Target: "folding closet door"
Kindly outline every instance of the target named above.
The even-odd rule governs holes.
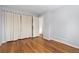
[[[1,14],[2,14],[1,18],[2,17],[1,22],[2,26],[1,24],[2,28],[2,38],[1,43],[5,42],[6,41],[5,34],[5,12],[2,11]]]
[[[33,37],[32,36],[32,16],[30,16],[22,15],[21,22],[21,38]]]
[[[33,37],[39,36],[39,18],[35,16],[33,16]]]
[[[5,12],[5,22],[4,26],[5,24],[5,28],[4,35],[5,33],[4,37],[5,35],[5,41],[8,41],[13,40],[13,14],[8,12]]]
[[[0,42],[1,44],[2,36],[2,18],[1,20],[2,17],[1,13],[2,15],[1,10],[0,8]]]
[[[14,40],[20,39],[20,32],[21,34],[20,27],[20,15],[18,14],[14,14],[13,17],[13,25],[14,23],[13,28],[13,33],[14,31],[13,36],[14,34],[13,38],[14,36]]]
[[[39,35],[39,21],[38,17],[33,16],[33,18],[32,17],[32,16],[23,15],[17,14],[10,12],[4,11],[0,13],[0,25],[1,29],[0,30],[1,32],[0,33],[2,33],[0,36],[1,41],[0,42],[4,42],[8,41],[15,40],[23,38],[32,37],[32,32],[34,37]],[[33,33],[32,30],[32,25],[33,24]],[[33,23],[32,23],[32,19],[33,19]]]

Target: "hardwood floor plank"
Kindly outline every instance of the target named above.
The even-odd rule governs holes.
[[[3,43],[0,47],[0,53],[72,53],[70,52],[74,53],[77,52],[78,54],[79,50],[79,49],[69,46],[59,42],[52,40],[48,40],[44,39],[41,37],[37,37],[33,38],[33,40],[30,38],[19,39],[14,41],[9,41],[5,43]]]
[[[64,52],[76,52],[74,53],[79,52],[79,49],[66,45],[52,40],[48,41],[59,49]]]
[[[22,40],[23,46],[24,53],[25,52],[30,53],[34,53],[34,52],[31,45],[29,43],[28,45],[28,40],[31,40],[29,39],[24,39],[26,40]]]

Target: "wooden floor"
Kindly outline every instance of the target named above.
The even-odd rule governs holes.
[[[3,53],[68,53],[69,52],[70,53],[79,52],[79,49],[74,48],[64,44],[51,40],[47,40],[40,37],[37,37],[32,40],[31,38],[19,39],[15,41],[11,41],[4,43],[0,46],[0,52]]]

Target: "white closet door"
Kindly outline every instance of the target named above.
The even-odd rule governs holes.
[[[23,15],[22,17],[21,26],[21,38],[25,38],[33,36],[32,35],[32,17],[31,16],[27,16]]]
[[[9,12],[5,13],[5,35],[6,41],[9,41],[13,39],[13,17],[12,13],[7,13]]]
[[[14,26],[13,32],[14,30],[14,40],[16,40],[20,38],[20,15],[16,14],[14,14],[14,19],[13,17],[14,22],[12,23],[14,23],[13,28]]]
[[[1,43],[4,42],[5,42],[5,14],[6,13],[2,12],[2,38]]]
[[[39,21],[38,17],[33,16],[33,37],[38,36],[39,36]]]
[[[0,11],[0,44],[2,40],[2,14],[1,16],[2,12],[1,14],[1,8]]]

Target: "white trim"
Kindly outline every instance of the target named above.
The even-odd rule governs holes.
[[[9,42],[7,41],[2,41],[1,43],[0,41],[0,46],[4,43]]]
[[[15,41],[19,39],[13,39],[13,40],[4,41],[0,42],[0,46],[4,43],[8,42],[9,41]],[[33,37],[38,37],[38,34],[37,36],[33,36]],[[24,37],[26,38],[30,38],[28,37]],[[20,38],[20,39],[24,39],[24,38]],[[31,37],[32,37],[32,36],[31,36]]]
[[[77,46],[73,44],[69,43],[63,40],[67,40],[64,38],[52,37],[54,38],[50,39],[51,40],[57,41],[64,44],[71,46],[75,48],[78,48],[79,50],[79,46]],[[49,38],[45,36],[42,37],[46,39],[49,40]]]
[[[43,37],[44,38],[48,40],[50,40],[48,36],[47,38],[44,34]]]

